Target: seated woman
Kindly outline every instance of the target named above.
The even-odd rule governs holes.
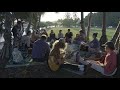
[[[115,70],[117,68],[116,64],[117,66],[117,56],[114,50],[115,50],[114,44],[111,42],[107,42],[105,45],[105,50],[107,54],[106,55],[104,59],[104,62],[97,61],[91,60],[83,61],[79,61],[82,63],[89,66],[99,72],[102,73],[102,74],[107,76],[112,74]]]
[[[62,38],[54,42],[52,50],[50,54],[50,58],[51,57],[53,56],[55,59],[56,64],[59,64],[60,65],[64,63],[65,47],[66,47],[65,40]]]
[[[89,50],[93,52],[95,52],[99,50],[100,48],[100,44],[97,38],[97,34],[99,33],[93,33],[93,39],[89,44]]]
[[[85,34],[83,30],[78,31],[80,32],[79,37],[81,41],[85,42]]]
[[[89,44],[89,52],[87,53],[87,57],[91,57],[90,56],[95,57],[98,52],[99,54],[100,48],[100,44],[97,38],[97,34],[99,33],[93,33],[93,39]],[[92,56],[92,55],[93,55],[94,56]]]
[[[79,34],[76,34],[76,38],[75,36],[73,43],[75,44],[79,44],[80,46],[81,40],[79,36]]]

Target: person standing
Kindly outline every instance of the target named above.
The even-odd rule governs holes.
[[[20,21],[18,21],[16,25],[13,27],[12,31],[14,39],[13,42],[13,46],[16,46],[14,45],[18,43],[19,44],[20,44],[21,38],[24,31],[22,29],[22,22]]]

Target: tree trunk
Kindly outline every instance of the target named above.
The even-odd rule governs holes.
[[[114,45],[116,50],[119,50],[119,44],[120,36],[120,32],[117,38],[116,37],[115,44]]]
[[[25,31],[26,31],[26,33],[30,30],[31,22],[31,20],[30,20],[28,25]]]
[[[103,12],[103,16],[102,27],[102,35],[100,39],[100,45],[102,45],[106,43],[108,39],[107,40],[106,29],[106,12]]]
[[[32,13],[30,13],[29,19],[29,23],[25,31],[26,31],[26,34],[30,29],[30,27],[32,23]]]
[[[38,25],[38,30],[40,28],[41,16],[41,14],[39,14],[39,18]]]
[[[11,36],[12,36],[11,33],[11,24],[12,26],[11,13],[10,12],[6,12],[5,17],[5,29],[4,38],[5,40],[3,48],[2,47],[1,58],[2,59],[1,62],[2,63],[1,66],[2,64],[4,68],[4,64],[5,66],[6,64],[10,58],[11,56],[12,48],[11,39],[12,41]]]
[[[115,45],[115,42],[119,34],[120,30],[120,22],[119,22],[117,27],[116,30],[115,34],[114,35],[111,40]]]
[[[92,12],[90,12],[88,21],[88,25],[87,36],[87,41],[89,41],[89,37],[91,24],[92,14]]]
[[[81,28],[84,32],[85,34],[85,30],[84,21],[83,18],[84,20],[84,15],[82,11],[81,13]]]

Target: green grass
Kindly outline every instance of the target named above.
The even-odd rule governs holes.
[[[90,36],[90,40],[92,40],[92,34],[97,32],[98,34],[98,39],[100,39],[102,33],[101,29],[102,30],[101,28],[91,28]],[[63,30],[62,31],[64,34],[65,36],[65,32],[66,33],[68,28],[64,28],[60,27],[61,28],[56,27],[58,28],[54,28],[48,29],[48,35],[50,32],[50,30],[54,30],[54,31],[57,37],[59,30]],[[116,29],[107,29],[106,35],[107,33],[108,40],[112,40],[111,39],[114,34]],[[79,30],[81,29],[77,28],[70,28],[73,33],[73,39],[78,32],[79,34]]]

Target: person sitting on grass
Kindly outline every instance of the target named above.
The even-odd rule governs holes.
[[[56,64],[60,64],[60,65],[64,63],[65,47],[66,48],[65,40],[62,38],[60,38],[60,39],[54,42],[52,50],[50,54],[50,57],[54,57],[55,58],[55,62]]]
[[[100,52],[100,44],[97,38],[97,34],[99,33],[93,33],[93,39],[88,45],[89,49],[88,47],[88,53],[86,54],[87,58],[89,57],[93,58],[97,56],[95,55],[98,55]]]
[[[93,39],[89,44],[89,50],[93,52],[99,51],[100,47],[100,44],[97,38],[97,34],[99,33],[93,33]]]
[[[71,44],[73,34],[70,30],[69,28],[68,31],[65,35],[66,42]]]
[[[33,61],[39,62],[43,62],[48,60],[49,55],[50,51],[50,48],[47,42],[46,43],[47,37],[47,36],[43,34],[41,37],[41,39],[34,42],[36,43],[33,44],[32,55]]]
[[[55,41],[56,37],[56,36],[53,30],[51,30],[50,37],[50,41],[53,40]]]
[[[64,38],[62,31],[63,30],[59,30],[58,37],[58,39],[63,38]]]
[[[80,30],[79,33],[80,33],[79,36],[80,40],[84,42],[85,42],[85,34],[83,30]]]
[[[76,34],[76,38],[75,36],[73,43],[76,44],[80,45],[81,41],[79,35],[80,34]]]
[[[108,76],[112,74],[115,70],[117,67],[117,56],[114,50],[115,50],[115,48],[113,42],[108,42],[103,46],[105,46],[105,50],[107,54],[106,55],[104,59],[104,62],[103,63],[99,61],[89,60],[83,61],[79,61],[82,63],[86,65],[87,65],[88,69],[90,67],[94,69],[104,75]]]

